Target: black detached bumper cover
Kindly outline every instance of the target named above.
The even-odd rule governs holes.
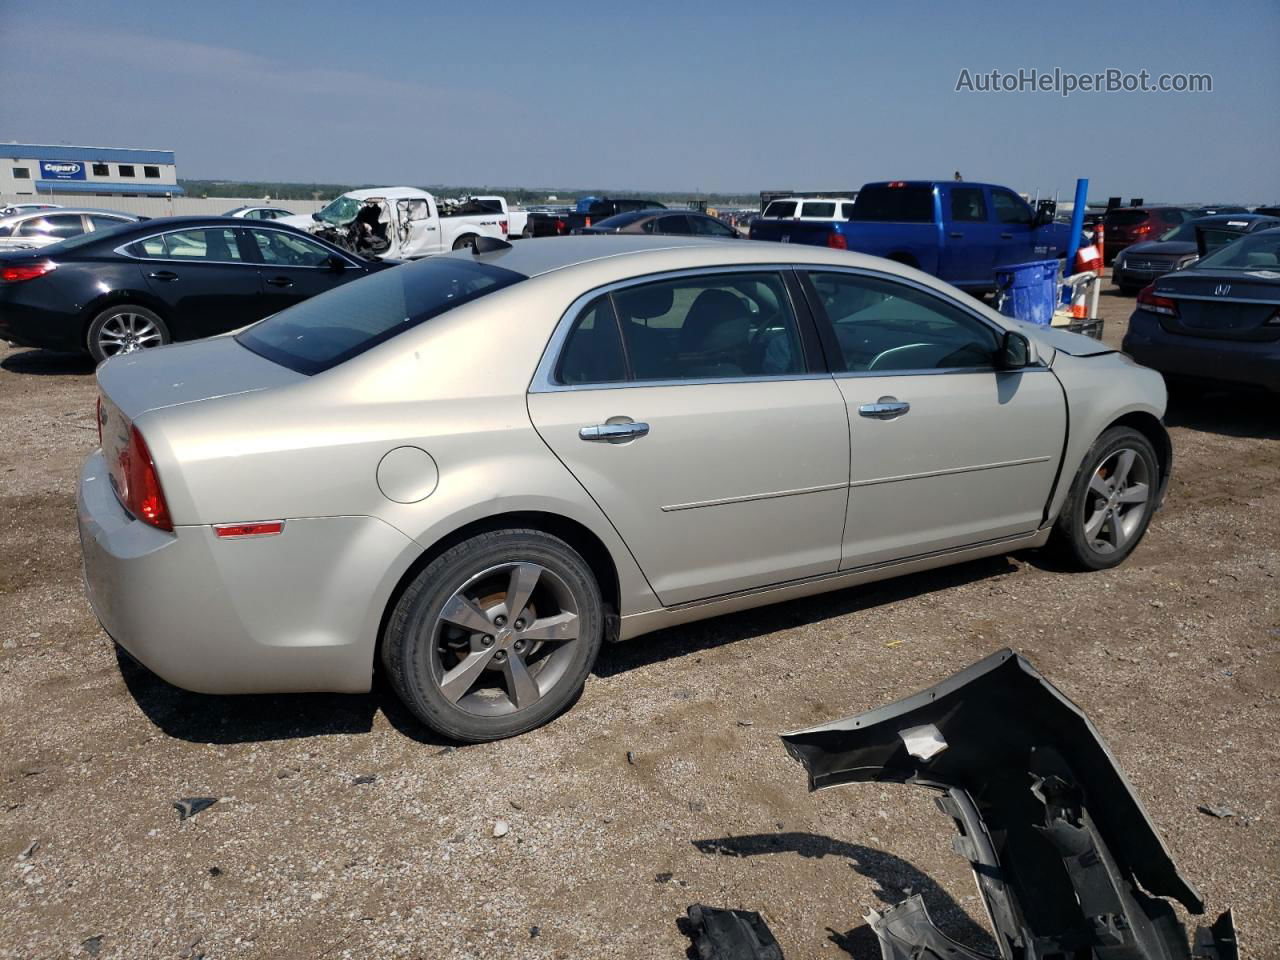
[[[1110,960],[1183,960],[1191,956],[1227,960],[1238,956],[1230,910],[1211,927],[1199,929],[1193,953],[1168,897],[1196,915],[1204,913],[1202,897],[1180,872],[1117,763],[1086,715],[1023,659],[1007,649],[978,662],[932,688],[865,714],[782,736],[787,749],[807,769],[811,790],[866,780],[910,783],[942,790],[937,805],[957,823],[956,850],[971,862],[1003,958],[1089,957]],[[918,896],[868,917],[886,958],[981,958],[987,956],[952,942],[935,928]]]

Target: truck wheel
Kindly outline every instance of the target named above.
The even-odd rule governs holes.
[[[1078,569],[1093,571],[1115,567],[1136,548],[1147,528],[1154,510],[1160,481],[1158,460],[1153,446],[1142,433],[1127,427],[1114,427],[1104,432],[1093,445],[1075,477],[1053,532],[1053,545],[1061,557]]]
[[[478,743],[517,735],[546,723],[567,707],[579,693],[601,647],[605,617],[600,590],[587,562],[564,541],[535,529],[507,529],[481,534],[450,548],[425,567],[406,589],[390,614],[383,640],[382,661],[395,692],[419,721],[455,740]]]
[[[452,248],[454,250],[470,249],[475,250],[476,235],[470,234],[458,237],[455,241]]]

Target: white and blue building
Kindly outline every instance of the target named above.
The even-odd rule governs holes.
[[[46,198],[160,196],[180,196],[185,192],[177,183],[175,156],[174,151],[109,147],[0,143],[0,194]]]

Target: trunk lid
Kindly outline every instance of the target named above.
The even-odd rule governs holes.
[[[1280,340],[1280,278],[1268,278],[1245,272],[1190,269],[1161,277],[1155,284],[1154,294],[1174,300],[1178,309],[1177,317],[1160,316],[1160,323],[1167,332],[1210,339],[1263,342]]]
[[[103,363],[96,372],[105,411],[110,415],[112,411],[130,423],[149,410],[293,384],[306,377],[262,357],[243,347],[230,334],[212,338],[120,355]],[[106,451],[107,432],[104,426],[103,440]]]

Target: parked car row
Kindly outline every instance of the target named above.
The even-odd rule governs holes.
[[[59,208],[44,207],[17,211],[0,219],[0,251],[36,249],[52,245],[77,236],[145,219],[138,216],[117,211],[88,208]]]
[[[1203,256],[1248,233],[1280,227],[1280,217],[1245,213],[1223,213],[1186,220],[1167,231],[1157,239],[1128,245],[1113,259],[1112,282],[1118,286],[1123,294],[1131,295],[1163,274],[1185,268]]]

